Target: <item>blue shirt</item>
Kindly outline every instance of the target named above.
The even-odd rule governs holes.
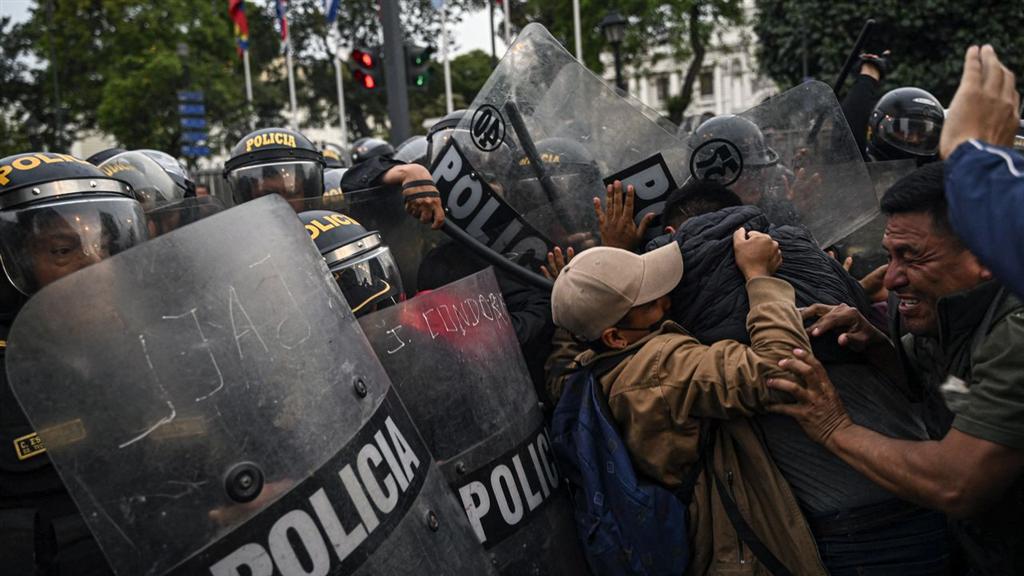
[[[971,140],[960,145],[945,163],[946,195],[950,210],[951,224],[958,235],[973,254],[1019,297],[1024,297],[1024,156],[1010,148],[994,146],[975,140]]]

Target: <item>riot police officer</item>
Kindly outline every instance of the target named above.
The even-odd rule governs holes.
[[[867,155],[873,161],[909,159],[915,160],[919,165],[938,160],[938,147],[945,116],[943,107],[933,95],[922,89],[914,87],[904,87],[887,92],[877,103],[868,122]]]
[[[5,278],[0,281],[0,332],[0,360],[6,347],[6,334],[12,320],[28,297],[50,283],[148,239],[142,206],[136,201],[128,184],[110,177],[91,164],[69,155],[48,153],[24,153],[0,159],[0,250]],[[0,565],[8,574],[109,574],[106,562],[46,454],[46,449],[22,412],[7,383],[5,370],[0,369],[0,434],[3,440],[0,458]]]
[[[381,157],[392,158],[395,154],[395,148],[389,143],[379,138],[365,137],[357,140],[353,143],[351,156],[352,164],[356,165],[366,161],[372,158]]]
[[[399,302],[405,298],[400,274],[395,258],[377,231],[369,231],[353,219],[340,213],[324,210],[300,212],[299,217],[322,255],[354,314],[360,316]]]
[[[235,204],[273,193],[283,196],[297,212],[318,206],[319,200],[323,193],[323,173],[325,162],[321,152],[303,135],[293,130],[282,128],[266,128],[255,131],[244,137],[233,147],[230,159],[225,163],[224,175],[232,191]]]
[[[223,207],[217,199],[209,196],[197,197],[195,183],[177,160],[166,153],[154,150],[134,150],[120,153],[99,164],[99,168],[108,176],[122,180],[129,184],[146,212],[150,238],[155,237],[220,211]]]

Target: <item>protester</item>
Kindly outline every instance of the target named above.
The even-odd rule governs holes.
[[[899,498],[941,511],[956,519],[952,527],[973,574],[1018,574],[1024,572],[1024,483],[1020,482],[1024,464],[1024,381],[1024,304],[1003,287],[954,234],[948,222],[941,164],[929,164],[896,183],[882,199],[882,211],[889,217],[883,242],[891,258],[884,283],[891,294],[895,348],[856,311],[835,307],[808,329],[811,335],[839,333],[839,344],[897,357],[925,396],[932,441],[901,440],[869,429],[851,417],[819,360],[801,349],[780,364],[792,373],[791,377],[773,379],[769,386],[793,395],[796,404],[775,406],[770,410],[795,417],[809,436],[866,476]],[[808,390],[792,382],[800,379]]]
[[[1020,234],[1024,227],[1024,158],[1012,147],[1019,122],[1020,99],[1014,74],[1003,66],[991,46],[969,48],[966,54],[961,84],[952,102],[942,135],[941,153],[946,159],[946,192],[953,229],[972,252],[1020,297],[1024,295],[1024,242]]]
[[[736,263],[746,279],[746,288],[751,304],[747,321],[751,346],[728,340],[706,347],[666,317],[672,303],[668,295],[684,274],[679,245],[674,242],[641,256],[617,248],[599,247],[583,252],[570,261],[556,279],[552,299],[553,322],[588,347],[576,346],[576,363],[585,366],[616,353],[622,356],[617,365],[599,379],[637,471],[670,487],[678,486],[690,466],[696,461],[701,418],[720,419],[702,481],[697,481],[690,526],[696,526],[692,570],[697,574],[747,565],[757,574],[766,559],[755,556],[737,534],[710,478],[726,479],[736,501],[741,502],[751,526],[774,556],[794,574],[824,574],[810,530],[763,442],[746,417],[762,411],[772,400],[763,384],[766,377],[777,374],[778,353],[791,345],[810,346],[793,302],[793,289],[784,281],[771,277],[783,259],[777,245],[768,235],[739,229],[733,235]]]

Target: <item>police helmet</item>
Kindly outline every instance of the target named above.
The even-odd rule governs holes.
[[[340,210],[343,205],[344,199],[344,191],[341,184],[344,174],[349,170],[346,168],[338,168],[334,169],[329,169],[324,172],[324,186],[322,207],[333,210]]]
[[[197,198],[195,194],[195,183],[177,160],[166,153],[154,150],[136,150],[121,153],[108,159],[98,166],[107,176],[127,182],[146,213],[150,237],[155,237],[220,211],[222,207],[217,199],[207,196]]]
[[[460,109],[452,112],[443,117],[430,127],[426,136],[427,142],[427,163],[432,166],[440,152],[445,146],[452,133],[465,116],[468,110],[465,109]]]
[[[330,271],[355,315],[360,316],[399,302],[405,299],[399,269],[389,247],[385,244],[378,231],[368,231],[356,221],[338,212],[322,210],[300,212],[299,217],[325,260]]]
[[[357,140],[353,143],[351,156],[353,166],[370,159],[381,156],[392,157],[395,153],[395,148],[389,143],[379,138],[365,137]]]
[[[125,149],[118,147],[112,147],[100,151],[93,154],[85,160],[89,163],[98,166],[106,160],[116,155],[126,151]]]
[[[0,257],[7,282],[21,294],[28,296],[55,280],[142,242],[148,238],[142,206],[136,199],[129,184],[108,176],[92,164],[69,155],[49,153],[23,153],[0,159]],[[19,299],[8,296],[14,291],[4,289],[1,306],[8,313],[21,304]]]
[[[347,167],[347,163],[348,155],[341,147],[333,144],[325,144],[322,150],[322,154],[325,162],[325,168],[329,169],[342,168]]]
[[[416,163],[428,168],[428,152],[429,144],[426,136],[421,135],[417,135],[409,138],[398,147],[395,153],[394,158],[405,163],[410,164]]]
[[[593,156],[582,144],[568,138],[552,137],[537,142],[535,146],[545,175],[553,186],[550,190],[543,185],[528,156],[520,152],[513,168],[507,200],[540,230],[558,237],[575,232],[589,231],[596,222],[590,200],[595,197],[604,198],[605,192],[599,168]]]
[[[933,95],[923,89],[912,87],[904,87],[887,92],[877,103],[869,119],[866,149],[870,159],[878,161],[885,160],[912,159],[921,164],[937,160],[941,133],[945,118],[943,107]]]
[[[779,154],[767,145],[762,131],[755,123],[744,117],[733,115],[721,115],[709,118],[698,126],[689,139],[689,146],[692,152],[709,140],[718,139],[725,140],[733,144],[742,156],[743,168],[764,168],[774,166],[779,162]]]
[[[321,152],[302,134],[286,128],[266,128],[251,133],[243,138],[233,147],[230,158],[225,164],[224,175],[232,192],[235,203],[242,203],[272,193],[280,194],[298,211],[316,205],[323,193],[323,170],[325,163]]]

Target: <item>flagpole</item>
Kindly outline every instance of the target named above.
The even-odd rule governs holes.
[[[343,147],[347,147],[348,143],[348,137],[345,108],[341,60],[340,56],[340,52],[336,50],[334,60],[338,96],[339,118],[339,122],[341,137],[341,143]]]
[[[293,70],[291,43],[290,33],[286,40],[286,61],[288,80],[291,115],[291,128],[298,131],[297,106]]]
[[[443,68],[444,75],[445,91],[446,111],[450,114],[454,108],[453,104],[452,87],[450,64],[448,42],[447,17],[447,4],[443,3],[441,8],[442,26],[441,36]]]
[[[504,18],[504,30],[506,50],[508,49],[511,44],[511,15],[510,10],[511,0],[503,0]]]
[[[575,46],[576,58],[582,63],[582,45],[581,34],[580,11],[580,7],[579,0],[573,0],[572,4],[573,6],[573,16],[574,28]]]
[[[247,47],[243,51],[244,76],[245,80],[246,98],[247,102],[251,107],[253,100],[253,95],[251,77],[249,52]],[[250,116],[249,127],[255,129],[255,118]]]

